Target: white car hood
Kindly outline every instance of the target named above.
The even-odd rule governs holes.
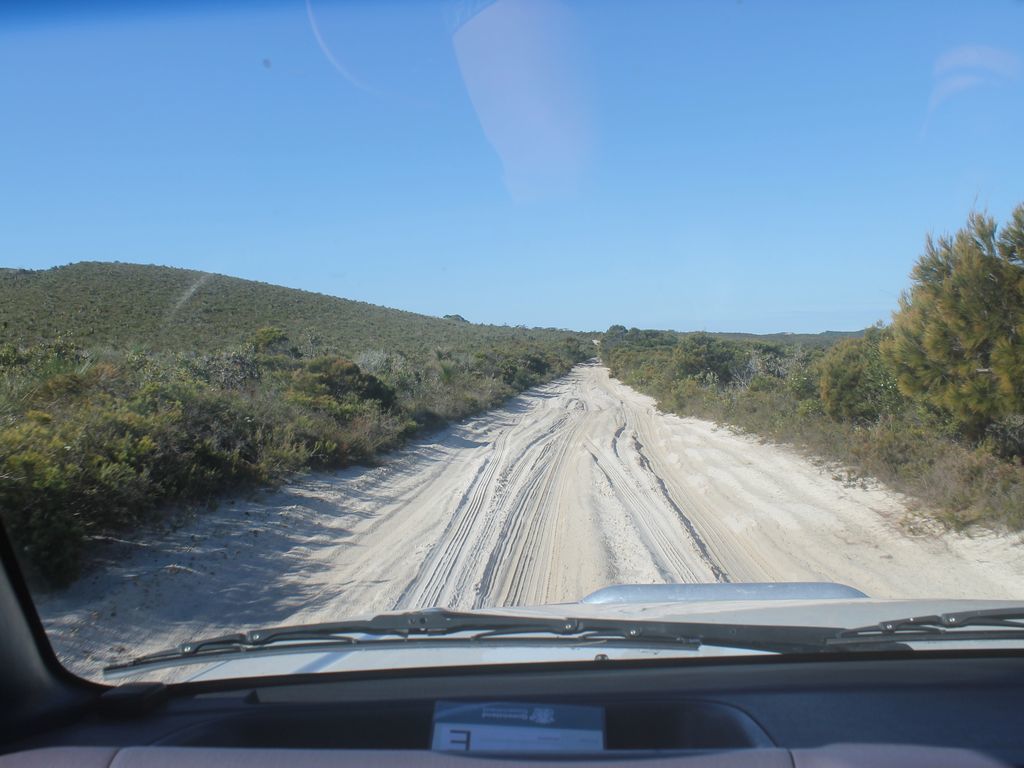
[[[540,646],[518,643],[511,637],[507,642],[433,646],[428,642],[410,643],[408,647],[384,646],[376,649],[371,645],[327,650],[280,647],[175,669],[174,681],[188,681],[317,673],[549,662],[593,661],[598,654],[610,659],[699,658],[757,654],[761,651],[703,646],[697,650],[665,648],[638,649],[589,644]],[[481,610],[480,614],[549,617],[600,618],[756,625],[862,627],[894,619],[980,609],[998,609],[1020,605],[1014,601],[940,600],[884,600],[852,598],[848,599],[737,600],[642,603],[576,603]],[[965,648],[963,643],[928,643],[928,649]],[[150,672],[133,678],[163,678]],[[1002,641],[982,647],[1006,647]]]

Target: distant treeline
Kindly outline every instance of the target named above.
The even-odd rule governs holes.
[[[321,342],[312,345],[273,326],[256,329],[244,343],[202,352],[82,347],[60,339],[30,345],[0,344],[0,514],[33,579],[52,586],[67,584],[81,572],[90,539],[131,531],[168,502],[207,502],[230,490],[277,482],[299,469],[334,468],[369,460],[415,433],[493,407],[519,391],[562,374],[594,353],[591,342],[556,332],[506,334],[504,339],[469,329],[459,346],[425,349],[415,354],[373,347],[350,359]]]
[[[612,327],[605,333],[600,352],[615,377],[657,398],[664,410],[730,423],[765,436],[801,445],[850,467],[854,473],[879,478],[924,501],[948,526],[961,527],[975,523],[1024,530],[1024,206],[1020,206],[1001,230],[990,217],[974,213],[956,235],[929,240],[912,273],[912,287],[905,293],[890,325],[877,327],[824,348],[805,343],[732,340],[703,333],[683,334]]]

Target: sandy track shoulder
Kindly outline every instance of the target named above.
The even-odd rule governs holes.
[[[215,510],[108,547],[111,560],[64,592],[42,600],[39,608],[59,654],[78,670],[91,671],[119,654],[155,651],[199,635],[257,625],[322,621],[385,610],[436,605],[464,608],[572,601],[610,583],[827,580],[849,584],[877,597],[1022,597],[1024,550],[1019,536],[931,534],[911,535],[904,523],[908,511],[899,496],[881,488],[848,487],[797,453],[697,420],[661,414],[650,399],[615,381],[601,365],[582,365],[562,379],[513,399],[503,408],[455,426],[391,455],[381,466],[307,477],[258,499],[228,501]]]

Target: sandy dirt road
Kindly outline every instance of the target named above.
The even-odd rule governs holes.
[[[826,580],[846,583],[877,597],[1024,597],[1024,549],[1020,537],[949,534],[912,522],[903,500],[886,489],[854,486],[835,479],[833,472],[785,448],[765,444],[707,422],[661,414],[650,399],[610,378],[606,368],[588,363],[559,380],[513,399],[503,408],[455,426],[393,454],[380,466],[309,477],[260,498],[225,503],[218,510],[180,519],[173,527],[109,545],[110,561],[66,591],[43,599],[39,608],[59,654],[76,670],[92,673],[113,657],[165,648],[196,636],[257,625],[321,621],[378,611],[438,605],[465,608],[575,601],[601,586],[617,583]]]

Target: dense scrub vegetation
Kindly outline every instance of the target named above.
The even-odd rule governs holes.
[[[1024,530],[1024,209],[1021,205],[1001,231],[989,217],[974,214],[956,235],[928,241],[890,326],[873,328],[858,336],[835,340],[828,346],[775,337],[770,341],[611,327],[602,340],[602,356],[616,377],[657,398],[662,409],[736,425],[767,437],[797,444],[845,464],[856,474],[879,478],[925,502],[947,524],[959,528],[975,523]]]
[[[336,467],[366,461],[423,428],[432,428],[493,406],[517,392],[561,374],[593,353],[590,339],[563,332],[490,328],[373,308],[345,334],[349,302],[211,276],[205,284],[223,282],[217,321],[166,327],[143,322],[148,315],[161,320],[180,298],[160,286],[181,271],[120,265],[89,265],[15,275],[14,280],[43,276],[66,304],[37,306],[16,290],[18,306],[1,305],[8,320],[8,340],[0,343],[0,513],[34,578],[51,585],[65,584],[81,572],[89,540],[131,530],[168,502],[207,501],[231,489],[275,482],[300,469]],[[265,292],[288,299],[274,300],[306,315],[292,318],[291,327],[259,326],[247,303]],[[79,325],[76,308],[92,302],[79,291],[99,291],[112,273],[131,277],[116,290],[126,294],[104,311],[103,302],[112,298],[109,287]],[[188,349],[187,333],[200,334],[199,349]],[[67,333],[40,340],[63,322]],[[145,273],[152,271],[156,283],[146,288]],[[54,277],[73,279],[73,288]],[[392,341],[388,333],[407,335]],[[249,334],[239,339],[239,325]]]

